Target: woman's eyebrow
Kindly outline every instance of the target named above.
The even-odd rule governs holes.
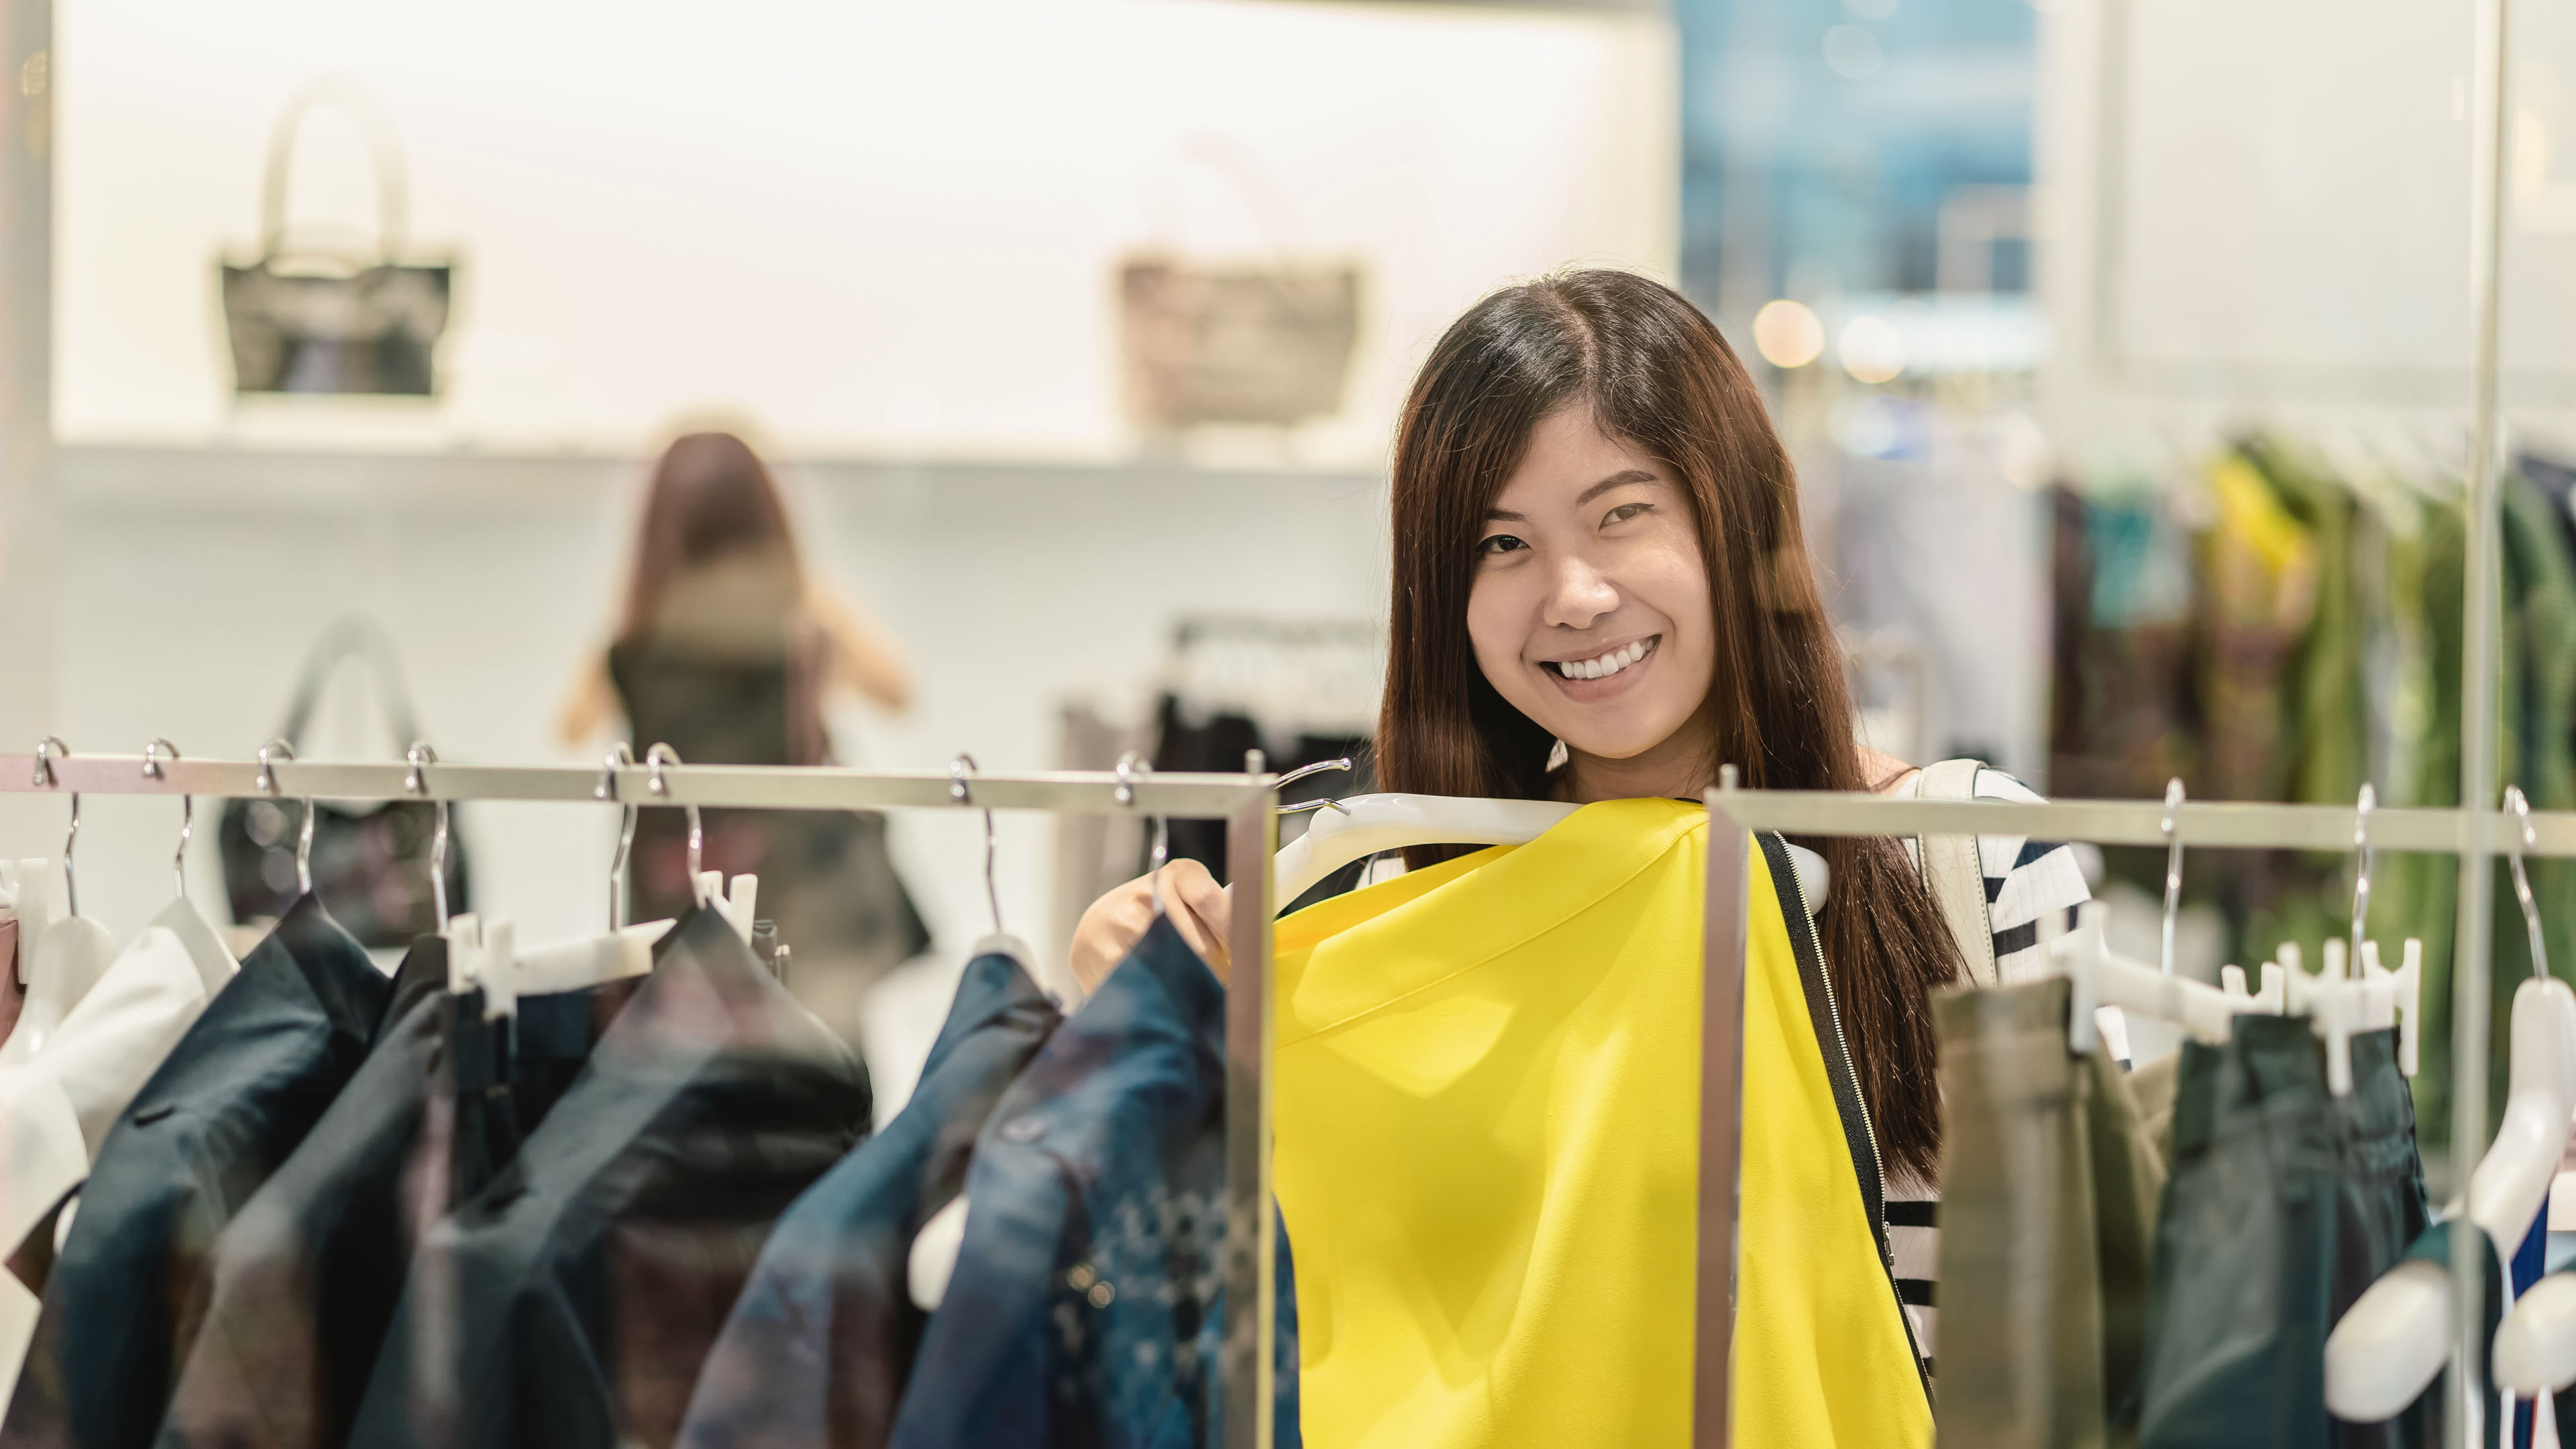
[[[1656,475],[1642,469],[1628,469],[1603,479],[1590,486],[1577,498],[1575,506],[1580,507],[1607,491],[1624,485],[1658,482]],[[1526,522],[1525,516],[1516,512],[1490,507],[1485,517],[1487,522]]]
[[[1605,478],[1588,487],[1576,500],[1577,507],[1587,504],[1603,493],[1624,485],[1656,482],[1655,474],[1639,469],[1628,469]]]

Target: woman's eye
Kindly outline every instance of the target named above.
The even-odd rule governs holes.
[[[1650,510],[1653,505],[1643,502],[1620,505],[1609,511],[1604,518],[1604,526],[1614,525],[1628,520]]]
[[[1510,551],[1526,549],[1528,545],[1517,537],[1509,535],[1493,535],[1485,538],[1476,546],[1476,553],[1480,558],[1497,555]]]

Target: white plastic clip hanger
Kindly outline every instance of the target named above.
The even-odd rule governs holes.
[[[2528,1396],[2576,1382],[2576,1284],[2558,1274],[2544,1278],[2516,1303],[2498,1328],[2493,1346],[2493,1373],[2499,1384]],[[2527,1123],[2515,1123],[2515,1104],[2523,1100],[2519,1054],[2522,1048],[2522,994],[2544,986],[2566,994],[2570,989],[2548,975],[2545,939],[2523,856],[2537,844],[2527,800],[2517,787],[2508,787],[2504,800],[2518,827],[2508,858],[2518,902],[2524,917],[2535,978],[2517,990],[2514,1020],[2514,1093],[2508,1097],[2506,1128],[2540,1133],[2548,1126],[2535,1112]],[[2576,1025],[2571,1025],[2565,1049],[2567,1066],[2552,1140],[2562,1158],[2571,1112],[2576,1112]],[[2540,1195],[2544,1205],[2556,1180],[2560,1157],[2552,1157]],[[2518,1176],[2511,1186],[2524,1186]]]
[[[623,804],[620,833],[610,869],[610,929],[600,934],[534,947],[519,947],[509,922],[486,922],[481,928],[474,976],[485,988],[493,1015],[514,1015],[518,998],[573,991],[650,973],[653,948],[676,924],[671,918],[623,925],[625,868],[640,811],[637,806],[618,801],[617,766],[633,764],[631,752],[621,743],[607,758],[594,797]]]
[[[699,906],[716,910],[746,943],[750,943],[756,911],[758,880],[754,874],[735,875],[729,885],[721,872],[702,870],[704,832],[700,808],[693,803],[684,806],[688,825],[688,873]],[[667,797],[670,792],[665,767],[685,764],[674,749],[664,742],[649,746],[645,759],[650,769],[648,788],[653,795]]]
[[[2102,902],[2087,902],[2079,908],[2077,927],[2072,932],[2042,933],[2051,968],[2069,979],[2073,987],[2068,1020],[2069,1052],[2088,1055],[2096,1045],[2100,1008],[2111,1007],[2176,1026],[2195,1040],[2217,1045],[2229,1040],[2236,1011],[2226,996],[2214,988],[2117,955],[2108,948],[2104,933],[2108,910]]]
[[[2534,978],[2517,988],[2510,1021],[2509,1087],[2501,1125],[2468,1179],[2466,1218],[2505,1254],[2517,1247],[2547,1199],[2576,1109],[2576,991],[2546,974],[2545,946],[2521,866],[2519,842],[2510,855],[2533,944]],[[2430,1384],[2448,1357],[2451,1329],[2450,1277],[2444,1264],[2409,1260],[2373,1282],[2337,1324],[2326,1343],[2325,1401],[2338,1418],[2375,1423],[2400,1413]],[[2546,1278],[2516,1304],[2496,1334],[2491,1370],[2498,1384],[2517,1393],[2534,1393],[2576,1380],[2576,1280]],[[2527,823],[2528,806],[2513,788],[2505,804]]]

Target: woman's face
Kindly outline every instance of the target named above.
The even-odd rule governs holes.
[[[1586,407],[1559,410],[1536,426],[1525,458],[1497,495],[1478,541],[1467,622],[1480,669],[1503,698],[1567,745],[1580,782],[1586,760],[1648,763],[1651,756],[1687,773],[1704,768],[1705,727],[1689,728],[1710,693],[1715,661],[1710,583],[1685,493],[1668,469],[1600,430]],[[1685,780],[1669,787],[1638,782],[1632,793],[1679,793],[1705,783]]]

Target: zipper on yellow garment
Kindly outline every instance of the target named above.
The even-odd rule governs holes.
[[[1891,1238],[1885,1222],[1885,1179],[1884,1166],[1868,1107],[1849,1048],[1821,939],[1797,878],[1786,857],[1785,838],[1772,833],[1767,838],[1782,845],[1776,859],[1766,850],[1776,886],[1804,925],[1807,941],[1814,958],[1842,1073],[1851,1086],[1851,1094],[1870,1156],[1869,1170],[1876,1190],[1864,1194],[1872,1218],[1871,1227],[1885,1276],[1919,1376],[1923,1373],[1923,1356],[1909,1313],[1897,1291]],[[1923,1383],[1928,1398],[1931,1389],[1927,1378]]]

